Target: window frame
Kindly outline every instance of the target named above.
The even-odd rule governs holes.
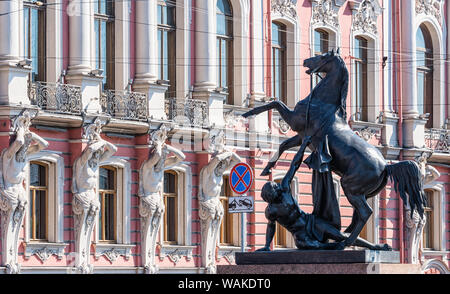
[[[313,31],[314,45],[313,52],[314,50],[313,56],[319,56],[329,52],[330,50],[330,33],[327,31],[321,28],[315,28]],[[315,87],[321,80],[317,75],[313,75],[313,87]],[[319,40],[319,44],[317,44],[316,39],[316,34],[319,34],[320,36]],[[316,51],[317,47],[319,47],[321,51]]]
[[[172,170],[166,170],[163,174],[170,174],[174,176],[174,193],[166,192],[164,191],[165,183],[163,185],[163,201],[165,209],[163,219],[163,243],[169,245],[178,245],[178,203],[179,199],[178,192],[178,180],[179,182],[178,176],[179,176],[177,172]],[[174,198],[174,203],[175,207],[174,210],[175,214],[174,227],[174,232],[175,240],[168,240],[169,232],[168,226],[169,224],[167,220],[168,214],[168,201],[167,201],[169,197]]]
[[[169,85],[168,91],[166,91],[166,97],[169,98],[169,96],[175,96],[176,92],[176,69],[177,65],[176,60],[176,4],[166,3],[168,1],[158,0],[157,7],[158,11],[158,15],[157,32],[158,36],[157,39],[160,44],[158,44],[158,79]],[[173,24],[169,24],[169,22],[164,20],[160,22],[159,19],[159,13],[160,7],[166,7],[164,9],[172,9]],[[167,50],[164,50],[164,46],[165,42],[164,36],[167,36]],[[165,71],[165,66],[164,59],[167,59],[167,73]],[[161,18],[165,15],[167,18],[167,11],[166,14],[161,14]],[[164,78],[166,74],[168,79]],[[166,57],[164,53],[167,53],[167,57]]]
[[[99,174],[101,169],[105,169],[113,171],[113,176],[114,190],[109,190],[101,189],[99,184],[98,194],[100,203],[99,220],[99,227],[98,225],[99,230],[98,239],[99,243],[117,243],[118,236],[117,227],[118,223],[117,222],[117,204],[118,198],[117,200],[118,195],[117,191],[118,187],[117,182],[118,184],[118,171],[116,167],[108,165],[104,165],[99,167]],[[106,234],[105,209],[105,204],[104,206],[106,194],[112,194],[113,200],[113,213],[114,211],[113,220],[113,232],[114,238],[113,240],[105,239]]]
[[[29,219],[30,225],[29,240],[35,242],[48,242],[49,220],[49,168],[48,164],[42,162],[36,161],[29,161],[29,176],[31,180],[31,165],[37,165],[43,167],[45,171],[45,186],[32,186],[30,181],[29,189],[30,195],[29,193],[30,201],[30,212]],[[35,205],[35,201],[36,191],[45,191],[45,204],[46,209],[44,219],[45,217],[45,224],[44,226],[45,230],[44,234],[45,238],[36,238],[36,226]]]
[[[354,54],[354,66],[355,90],[354,97],[356,112],[356,120],[361,121],[369,121],[368,112],[369,112],[368,107],[369,109],[368,100],[369,102],[368,93],[368,51],[369,41],[365,38],[359,35],[354,37],[355,47],[354,49],[356,54]],[[360,78],[362,81],[362,88],[359,92],[359,82]],[[361,72],[359,71],[359,66],[361,66]],[[357,44],[362,44],[362,46],[357,46]],[[362,97],[358,96],[361,92]]]
[[[417,104],[419,114],[429,113],[430,116],[424,128],[433,128],[433,111],[434,89],[434,56],[433,43],[430,31],[428,29],[423,23],[418,27],[415,38],[417,42],[417,34],[420,30],[425,42],[425,48],[419,47],[416,42],[416,51],[415,53],[416,59],[419,52],[425,56],[424,65],[416,65],[417,74],[416,72],[417,94],[419,91],[419,75],[423,74],[423,100],[421,106],[417,99],[418,106]]]
[[[100,10],[101,1],[95,0],[93,6],[98,5],[97,7],[98,11],[96,13],[94,7],[94,19],[93,26],[94,24],[95,44],[95,58],[96,68],[100,70],[103,57],[101,52],[102,44],[102,37],[97,37],[96,32],[101,36],[102,26],[105,25],[105,43],[106,50],[105,55],[106,68],[103,69],[104,80],[102,82],[102,89],[107,90],[105,89],[114,90],[115,88],[115,3],[111,0],[104,0],[106,5],[110,4],[109,12],[112,14],[107,14],[108,12],[108,6],[105,7],[105,14],[99,12]]]
[[[46,81],[47,64],[46,60],[47,56],[47,36],[46,32],[47,26],[46,5],[45,0],[43,0],[43,5],[37,5],[36,2],[28,1],[23,1],[23,15],[28,11],[28,23],[25,23],[25,16],[23,17],[24,35],[24,43],[23,48],[25,57],[33,61],[33,57],[31,54],[32,46],[30,46],[32,38],[32,31],[31,10],[37,10],[38,23],[37,34],[38,34],[37,39],[38,50],[37,63],[38,73],[35,77],[33,74],[33,69],[30,73],[30,81],[33,82],[39,81],[42,82]]]
[[[226,22],[226,30],[227,34],[219,34],[216,29],[216,41],[217,63],[217,78],[216,76],[217,87],[222,89],[223,92],[227,93],[226,104],[230,104],[230,105],[234,103],[233,90],[233,74],[234,62],[233,41],[234,37],[233,24],[233,10],[232,3],[228,0],[217,0],[220,1],[227,1],[230,8],[231,14],[227,15],[220,12],[216,8],[216,21],[219,15],[224,15]],[[226,85],[222,85],[222,77],[223,79],[222,70],[223,65],[222,52],[223,47],[226,48],[226,54],[225,58],[226,62]]]
[[[273,36],[272,34],[271,51],[271,61],[272,65],[271,72],[272,76],[271,87],[272,97],[276,98],[286,104],[287,104],[287,26],[282,23],[277,21],[273,21],[271,27],[273,35],[273,27],[274,25],[278,27],[278,38],[281,44],[277,44],[273,43]],[[275,77],[277,69],[275,66],[275,52],[279,52],[279,58],[278,62],[279,66],[278,73],[280,78],[279,81],[276,81]],[[275,96],[275,89],[278,85],[281,98]]]

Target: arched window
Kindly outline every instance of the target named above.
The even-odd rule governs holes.
[[[175,172],[171,171],[164,172],[164,180],[163,193],[165,209],[164,218],[164,234],[163,239],[164,243],[169,244],[177,244],[177,224],[178,204],[177,206],[178,198],[178,176]]]
[[[30,162],[30,199],[29,203],[30,213],[29,217],[30,229],[30,240],[48,240],[47,230],[48,198],[49,191],[48,182],[48,167],[45,165],[38,162]]]
[[[167,96],[171,95],[175,96],[176,92],[176,30],[175,1],[158,0],[158,7],[157,15],[158,19],[158,33],[157,37],[158,43],[158,58],[159,62],[158,67],[158,79],[164,81],[169,84],[169,90],[166,94]]]
[[[328,52],[330,48],[329,47],[330,37],[328,32],[322,29],[315,29],[314,32],[314,56],[318,56],[324,54]],[[320,82],[320,78],[315,75],[313,78],[313,87],[319,83]]]
[[[286,94],[287,83],[286,48],[286,26],[281,23],[273,22],[272,25],[272,96],[276,98],[285,103],[286,103],[287,99]]]
[[[228,0],[218,0],[216,9],[217,29],[217,68],[217,86],[227,93],[228,93],[227,104],[233,104],[232,79],[233,57],[232,53],[233,27],[233,16],[231,6]]]
[[[224,210],[224,215],[221,226],[220,231],[220,238],[219,243],[223,245],[234,245],[233,234],[233,218],[232,214],[228,213],[229,197],[232,197],[232,193],[229,183],[228,185],[229,177],[224,175],[222,187],[220,195],[220,200],[223,206]]]
[[[430,33],[425,25],[421,25],[418,30],[416,36],[416,51],[417,73],[417,105],[419,114],[429,113],[430,116],[426,125],[426,128],[431,128],[433,124],[433,47]]]
[[[94,3],[94,20],[95,42],[95,64],[97,69],[103,69],[103,88],[106,89],[114,90],[115,86],[115,73],[114,75],[115,67],[115,49],[114,10],[114,0],[96,0]]]
[[[24,57],[32,60],[31,80],[32,81],[46,81],[46,16],[45,1],[23,1],[24,8],[23,12],[24,20]]]
[[[100,202],[99,225],[99,241],[104,242],[112,242],[116,241],[116,220],[117,190],[117,185],[116,168],[108,166],[104,166],[99,169],[99,197]]]
[[[366,39],[359,36],[355,38],[354,58],[354,70],[355,96],[356,120],[363,121],[368,121],[368,112],[369,108],[368,101],[368,51],[368,43]]]

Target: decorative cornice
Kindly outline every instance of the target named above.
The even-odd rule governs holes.
[[[183,258],[181,257],[186,257],[186,260],[189,261],[191,260],[193,255],[193,250],[197,247],[193,246],[186,246],[176,245],[164,246],[165,245],[158,247],[160,248],[159,257],[160,261],[163,261],[165,257],[168,257],[172,262],[177,263]]]
[[[272,12],[280,15],[280,16],[287,17],[294,19],[298,18],[297,17],[297,13],[296,8],[297,0],[272,0],[271,3],[271,10]]]
[[[416,0],[415,7],[416,15],[418,15],[423,14],[433,16],[436,18],[440,25],[442,25],[441,1],[439,0]]]
[[[102,256],[103,256],[107,259],[112,263],[116,261],[118,257],[123,256],[127,260],[130,258],[131,254],[131,250],[134,246],[135,245],[121,244],[96,244],[95,247],[95,258],[98,259]]]

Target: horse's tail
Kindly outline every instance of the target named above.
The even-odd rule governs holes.
[[[409,199],[409,204],[411,208],[411,218],[415,209],[416,210],[422,218],[426,204],[426,197],[423,188],[423,184],[421,178],[421,174],[418,165],[413,161],[403,161],[398,163],[386,166],[387,175],[391,180],[394,184],[395,192],[399,192],[400,196],[405,204]]]

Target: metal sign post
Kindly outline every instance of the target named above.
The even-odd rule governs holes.
[[[244,163],[238,163],[231,169],[229,180],[229,184],[232,190],[237,194],[242,196],[234,197],[230,197],[228,204],[228,213],[241,213],[241,252],[245,252],[246,242],[246,212],[254,212],[254,201],[253,197],[245,195],[250,188],[253,181],[253,174],[250,166]]]

